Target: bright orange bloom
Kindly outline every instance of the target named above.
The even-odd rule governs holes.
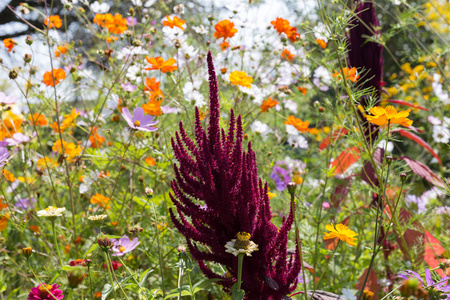
[[[105,139],[104,137],[99,135],[100,134],[95,133],[89,137],[89,141],[91,142],[91,147],[94,148],[100,148],[105,141]]]
[[[2,199],[0,197],[0,210],[7,208],[9,206],[6,204],[2,203]]]
[[[159,85],[160,83],[156,81],[156,78],[146,78],[145,81],[144,91],[146,91],[150,92],[150,98],[153,100],[163,100],[164,98],[164,96],[162,92],[159,87]]]
[[[31,225],[30,224],[29,228],[32,232],[39,233],[39,226]]]
[[[173,19],[172,21],[168,15],[166,15],[167,20],[163,21],[163,26],[167,26],[171,28],[177,27],[183,30],[184,30],[183,26],[186,22],[187,21],[183,20],[180,19],[176,16],[173,17]]]
[[[4,230],[6,227],[10,216],[8,212],[3,212],[5,213],[0,213],[0,232],[4,231]]]
[[[342,224],[338,224],[337,223],[336,228],[331,223],[326,225],[326,230],[331,231],[324,234],[323,240],[330,239],[338,238],[343,241],[344,241],[350,246],[355,246],[356,244],[357,239],[354,237],[358,235],[358,234],[351,230],[346,226]]]
[[[11,52],[12,51],[14,46],[18,44],[17,43],[15,40],[8,38],[4,40],[3,41],[5,48],[8,48],[8,52]]]
[[[75,120],[80,113],[76,111],[76,108],[73,108],[71,113],[65,116],[64,119],[61,124],[61,132],[62,132],[67,129],[72,129],[76,124],[75,125]],[[55,133],[59,133],[59,127],[57,122],[53,122],[53,124],[49,126],[53,129],[53,130]]]
[[[76,145],[73,143],[68,143],[63,140],[62,143],[62,147],[61,144],[61,140],[59,140],[53,144],[52,150],[61,154],[63,146],[64,148],[64,154],[68,156],[68,160],[71,161],[77,156],[81,154],[82,149],[80,145]]]
[[[67,43],[65,46],[61,46],[61,45],[56,48],[58,49],[54,52],[56,57],[58,57],[62,54],[66,54],[68,45]]]
[[[222,51],[224,51],[231,46],[230,45],[227,41],[224,40],[220,46]]]
[[[5,179],[11,182],[14,182],[16,179],[13,173],[10,172],[4,169],[2,170],[1,171],[2,175],[6,178]]]
[[[57,15],[53,15],[45,19],[44,24],[47,25],[48,25],[49,29],[54,28],[52,27],[60,28],[62,26],[62,22],[61,18]]]
[[[234,29],[234,23],[229,21],[230,20],[222,20],[215,25],[215,30],[217,31],[213,34],[216,39],[223,38],[225,38],[224,39],[233,37],[238,31],[235,27]]]
[[[327,44],[324,40],[320,39],[316,39],[316,41],[322,49],[325,49],[327,46]]]
[[[307,90],[305,87],[297,87],[297,88],[304,96],[306,94]]]
[[[270,97],[262,103],[260,109],[261,107],[261,112],[266,112],[271,108],[277,105],[279,102],[274,99],[273,99]]]
[[[37,162],[38,169],[42,170],[46,168],[49,168],[58,167],[59,164],[58,163],[55,159],[50,158],[46,156],[44,158],[40,158]]]
[[[151,157],[148,157],[143,160],[150,166],[152,166],[156,165],[156,163],[155,159]]]
[[[13,134],[16,133],[21,132],[21,126],[23,121],[20,117],[16,115],[11,111],[10,110],[5,113],[4,112],[2,116],[2,120],[0,123],[0,140],[2,140],[5,138],[12,138]]]
[[[94,295],[95,298],[101,298],[102,297],[102,293],[100,292],[95,292]]]
[[[60,81],[66,78],[66,74],[64,70],[60,68],[56,69],[51,70],[53,71],[48,71],[44,73],[43,80],[44,83],[48,86],[54,86],[58,84],[59,84]],[[53,72],[53,76],[52,78],[52,74]]]
[[[109,32],[113,34],[120,34],[126,31],[127,29],[127,19],[123,18],[121,14],[114,14],[116,15],[112,18],[107,18],[106,21],[106,26]]]
[[[37,126],[44,126],[48,125],[48,121],[45,117],[44,115],[38,113],[34,113],[33,116],[31,115],[30,114],[28,118],[32,123],[33,124]]]
[[[118,37],[113,36],[111,37],[107,37],[106,40],[107,43],[111,43],[111,42],[119,40],[118,39]]]
[[[246,72],[242,71],[233,71],[229,76],[230,83],[237,86],[239,85],[244,87],[251,88],[251,84],[253,81],[252,77],[247,75]]]
[[[151,58],[147,56],[146,59],[148,63],[152,65],[151,67],[147,68],[144,69],[147,70],[161,70],[162,73],[171,72],[177,70],[177,66],[172,65],[176,63],[176,59],[170,58],[166,61],[161,57],[154,57],[156,58],[151,57]]]
[[[110,203],[110,198],[108,197],[106,197],[101,194],[97,193],[96,195],[92,196],[91,200],[90,198],[90,203],[94,204],[98,204],[101,207],[106,209],[110,209],[112,207],[108,204]]]
[[[278,33],[279,34],[288,32],[291,27],[289,21],[285,19],[277,17],[275,21],[271,21],[272,26],[273,24],[274,29],[276,29]]]
[[[308,127],[309,125],[309,121],[304,121],[304,122],[300,119],[298,119],[293,116],[289,116],[287,120],[283,122],[287,125],[291,125],[295,127],[299,132],[305,132],[309,131]]]
[[[107,13],[109,14],[96,14],[94,18],[93,22],[101,27],[106,27],[106,24],[112,22],[114,18],[112,15],[113,14]]]
[[[374,116],[367,115],[366,118],[369,122],[379,126],[387,125],[388,123],[393,124],[399,124],[403,126],[408,127],[412,125],[413,121],[407,118],[411,110],[410,108],[406,111],[401,111],[397,112],[397,110],[392,106],[388,106],[384,108],[376,106],[370,109],[370,113]]]
[[[354,67],[350,69],[344,66],[343,71],[345,78],[353,82],[357,82],[357,81],[360,77],[360,75],[358,73],[356,68]],[[341,75],[340,73],[336,71],[332,76],[333,77],[338,78],[338,81],[342,80],[341,79]]]
[[[142,107],[145,113],[151,115],[158,116],[162,114],[162,111],[160,107],[160,101],[155,100],[151,100],[147,103],[142,105]]]
[[[294,59],[295,55],[291,53],[288,49],[284,49],[282,53],[281,54],[282,58],[287,59],[285,60],[292,61]]]
[[[301,37],[299,33],[297,32],[297,28],[295,27],[291,27],[286,33],[287,37],[289,38],[292,43],[300,39]]]

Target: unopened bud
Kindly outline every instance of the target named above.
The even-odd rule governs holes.
[[[404,182],[406,180],[407,176],[405,173],[401,173],[400,176],[402,182]]]
[[[389,164],[391,164],[393,160],[393,157],[391,156],[386,156],[386,162]]]
[[[297,186],[295,182],[289,182],[287,185],[287,187],[288,191],[292,198],[294,196],[296,189]]]
[[[320,107],[320,102],[318,101],[314,101],[314,106],[316,107]]]
[[[30,54],[25,54],[23,58],[25,62],[26,63],[27,63],[31,62],[31,58],[32,58]]]
[[[105,237],[98,239],[98,241],[97,241],[99,246],[103,251],[107,252],[113,245],[109,238],[105,236]]]
[[[154,192],[150,187],[146,187],[145,190],[146,195],[149,197],[150,197],[152,196]]]
[[[130,16],[134,16],[135,12],[134,8],[130,8],[129,11]]]
[[[373,298],[374,294],[372,291],[365,289],[363,292],[362,296],[362,300],[371,300]]]
[[[324,107],[320,107],[319,106],[318,111],[321,113],[325,112],[325,108]]]
[[[22,252],[25,257],[26,255],[26,259],[27,258],[31,256],[33,251],[32,247],[25,247],[27,248],[22,248]]]
[[[9,73],[9,78],[13,80],[17,78],[18,76],[18,72],[14,69],[12,69]]]
[[[33,38],[32,40],[31,36],[27,35],[26,37],[26,41],[25,39],[27,45],[32,45],[33,43]]]

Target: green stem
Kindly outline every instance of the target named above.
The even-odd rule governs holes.
[[[114,286],[114,281],[112,275],[112,266],[109,261],[107,253],[105,251],[104,256],[105,254],[106,263],[110,279],[111,283],[111,287],[113,291],[114,297],[116,299],[117,299],[117,295]]]
[[[39,285],[43,286],[45,289],[49,294],[50,295],[55,299],[58,300],[58,299],[55,295],[54,296],[51,292],[46,286],[43,282],[40,281],[40,280],[35,273],[30,263],[29,259],[27,259],[27,263],[29,268],[30,268],[30,270],[35,278],[39,283]]]
[[[145,299],[148,300],[148,299],[145,294],[144,290],[143,290],[141,285],[137,279],[136,280],[135,274],[133,274],[123,261],[120,257],[118,257],[119,261],[120,261],[127,271],[132,277],[135,282],[139,287],[142,292]]]
[[[163,264],[161,255],[161,251],[159,238],[158,229],[158,223],[156,210],[154,205],[153,201],[150,201],[152,205],[153,213],[154,211],[155,227],[155,231],[157,243],[158,250],[158,254],[160,269],[160,274],[162,283],[163,297],[165,297],[165,288],[163,270]]]
[[[52,227],[54,242],[56,248],[59,261],[61,267],[62,269],[63,265],[59,248],[57,237],[56,235],[55,220],[52,220]]]
[[[88,267],[89,284],[89,288],[91,299],[92,300],[94,300],[94,297],[92,287],[92,280],[90,268],[90,264]]]
[[[241,283],[242,271],[243,259],[245,254],[243,253],[239,253],[238,256],[238,271],[237,286],[237,290],[240,291],[241,289]]]
[[[107,263],[110,263],[111,269],[112,274],[119,287],[126,298],[127,299],[129,300],[129,298],[123,289],[115,274],[113,267],[111,256],[106,251],[108,261],[110,261]]]
[[[326,269],[334,256],[335,253],[339,246],[340,242],[340,240],[338,240],[338,243],[333,251],[331,256],[326,265],[325,268],[322,273],[314,288],[313,293],[311,296],[311,299],[314,299],[314,297],[313,297],[322,278],[325,273]]]

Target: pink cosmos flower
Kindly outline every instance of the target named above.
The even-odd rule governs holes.
[[[128,236],[124,235],[120,239],[116,240],[117,239],[111,239],[112,244],[113,242],[113,246],[111,249],[114,253],[111,255],[116,256],[122,256],[127,253],[130,252],[136,248],[140,243],[140,242],[137,237],[132,240],[128,237]]]
[[[144,114],[144,111],[142,107],[139,107],[135,108],[132,115],[126,107],[125,106],[122,110],[122,115],[130,127],[137,130],[150,131],[150,132],[158,130],[157,129],[157,127],[151,127],[155,125],[159,122],[157,121],[153,121],[153,116],[147,115]]]
[[[7,148],[1,147],[0,148],[0,167],[4,166],[5,165],[10,154],[10,152]]]
[[[44,283],[36,287],[32,288],[29,295],[28,296],[27,300],[54,300],[55,298],[59,300],[64,298],[63,292],[58,288],[61,286],[56,284],[50,285]],[[48,291],[52,292],[51,293],[50,295]]]
[[[16,146],[22,143],[26,143],[30,141],[30,138],[27,136],[21,133],[14,133],[12,138],[6,138],[5,140],[8,144],[8,146]]]

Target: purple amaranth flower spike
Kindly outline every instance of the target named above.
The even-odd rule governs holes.
[[[374,4],[372,0],[355,0],[356,9],[355,12],[356,16],[350,20],[348,38],[349,43],[348,62],[350,67],[356,67],[358,72],[362,74],[358,81],[357,86],[359,90],[368,89],[372,92],[375,100],[375,106],[379,105],[382,88],[383,64],[383,58],[382,56],[383,46],[379,43],[368,41],[368,37],[372,37],[381,34],[376,28],[380,25],[376,15]],[[359,115],[364,122],[366,140],[370,143],[374,142],[378,134],[378,126],[366,122],[362,114]],[[368,105],[367,96],[359,100],[361,104],[364,108]]]
[[[153,121],[153,116],[147,115],[145,115],[143,109],[140,107],[135,108],[133,112],[133,117],[131,114],[128,109],[124,107],[122,110],[122,115],[128,124],[132,129],[147,131],[155,131],[158,129],[155,127],[151,127],[155,125],[160,121]]]
[[[293,211],[291,211],[280,229],[271,223],[271,213],[268,195],[268,185],[258,178],[258,172],[254,153],[249,142],[247,151],[242,149],[243,133],[241,116],[236,119],[231,110],[228,133],[219,127],[219,102],[217,81],[212,60],[212,56],[209,52],[207,58],[209,77],[210,99],[209,127],[207,131],[202,127],[198,107],[195,112],[195,142],[188,137],[181,121],[180,130],[171,141],[178,164],[174,166],[176,178],[172,183],[173,194],[170,195],[178,213],[178,218],[171,209],[170,214],[175,227],[185,236],[190,253],[197,262],[203,273],[209,278],[219,278],[223,280],[219,282],[228,292],[236,281],[238,269],[238,257],[226,252],[225,244],[236,237],[237,233],[243,232],[251,234],[251,241],[258,245],[258,250],[244,259],[242,274],[242,288],[245,292],[246,299],[268,299],[279,300],[294,290],[297,284],[300,270],[300,260],[298,251],[288,257],[287,248],[288,235],[293,221]],[[208,262],[220,264],[227,269],[229,277],[212,270]]]

